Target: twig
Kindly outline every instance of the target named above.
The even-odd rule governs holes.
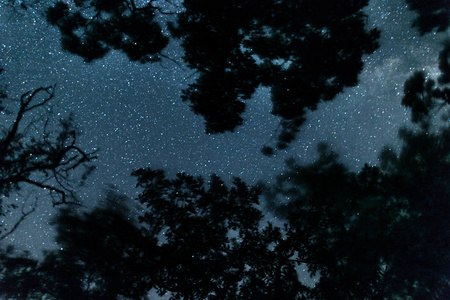
[[[38,199],[36,198],[35,202],[32,206],[31,210],[26,212],[25,213],[24,206],[22,206],[22,214],[20,218],[14,225],[11,229],[2,235],[0,235],[0,241],[4,240],[6,238],[10,235],[14,233],[22,222],[31,214],[35,212],[37,205],[37,203]]]

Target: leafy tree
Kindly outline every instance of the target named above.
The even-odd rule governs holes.
[[[322,144],[319,148],[320,158],[313,165],[299,166],[292,160],[288,162],[288,169],[268,193],[272,200],[271,206],[281,215],[287,218],[291,227],[288,236],[301,261],[306,263],[310,272],[320,278],[310,293],[311,299],[391,299],[409,297],[421,299],[447,299],[450,295],[450,189],[448,183],[450,179],[450,128],[447,124],[438,130],[432,128],[432,118],[436,116],[435,107],[448,107],[448,101],[443,102],[441,90],[435,87],[434,82],[425,79],[423,73],[416,73],[405,85],[404,105],[411,108],[414,121],[420,125],[419,129],[403,129],[398,132],[404,146],[398,154],[390,148],[385,148],[380,155],[380,167],[365,166],[359,173],[350,172],[338,159],[337,155]],[[285,206],[277,205],[276,197],[281,195],[290,200]]]
[[[440,88],[436,86],[436,82],[432,79],[427,79],[425,73],[422,71],[416,71],[411,77],[406,80],[404,88],[404,95],[402,101],[402,105],[411,109],[412,119],[413,123],[419,123],[425,126],[429,126],[430,121],[438,110],[450,104],[450,89],[446,88]]]
[[[82,57],[88,62],[104,57],[111,49],[123,51],[131,61],[151,62],[160,61],[160,52],[167,46],[169,39],[162,32],[161,26],[155,20],[158,13],[165,12],[151,0],[144,4],[140,1],[130,0],[79,0],[74,2],[74,7],[70,7],[66,2],[59,1],[47,10],[47,21],[51,24],[57,26],[61,33],[61,41],[63,49]]]
[[[306,263],[312,275],[317,275],[319,280],[308,296],[312,299],[390,299],[408,297],[424,299],[444,299],[450,295],[448,284],[450,280],[450,191],[448,184],[450,177],[450,127],[433,134],[424,130],[417,132],[404,129],[400,134],[404,145],[399,155],[390,150],[384,150],[381,159],[381,168],[365,166],[359,173],[352,173],[338,161],[337,155],[324,147],[320,148],[320,159],[309,166],[298,166],[294,161],[288,162],[289,170],[280,176],[271,193],[292,199],[287,205],[281,207],[273,203],[279,214],[287,218],[291,227],[289,231],[290,243],[297,252],[299,261]]]
[[[424,35],[435,30],[438,32],[444,32],[448,30],[450,26],[450,0],[434,0],[425,2],[417,0],[405,0],[409,6],[410,10],[416,11],[418,13],[418,17],[413,22],[412,26],[417,28],[420,34]],[[443,43],[443,48],[439,56],[439,67],[441,74],[437,82],[442,85],[449,84],[450,82],[450,39],[447,38]],[[443,86],[440,88],[441,96],[436,96],[443,98],[448,102],[450,98],[450,88]],[[417,86],[422,86],[419,82]],[[416,74],[412,76],[417,76]]]
[[[92,153],[87,153],[76,145],[77,132],[72,115],[65,119],[60,120],[58,130],[51,125],[52,116],[48,111],[48,106],[54,96],[55,86],[49,86],[35,89],[22,94],[20,99],[12,99],[8,97],[5,88],[1,93],[2,118],[6,120],[11,119],[11,124],[2,126],[0,134],[0,197],[0,216],[4,217],[8,212],[19,208],[15,203],[4,203],[5,199],[9,197],[11,193],[19,191],[25,185],[33,186],[50,192],[54,205],[70,202],[76,202],[75,195],[72,184],[75,180],[83,182],[94,168],[90,163],[97,157]],[[11,234],[28,215],[34,211],[35,204],[28,210],[23,206],[21,218],[9,229],[0,224],[0,240]],[[16,112],[11,108],[11,104],[18,105]]]
[[[444,42],[444,46],[439,56],[439,68],[442,74],[439,78],[439,83],[443,85],[444,84],[449,84],[450,82],[450,39],[449,39]],[[449,94],[450,94],[449,90],[447,88],[447,99],[450,98]]]
[[[8,297],[8,299],[37,299],[42,295],[38,290],[41,283],[41,278],[37,271],[38,261],[28,257],[30,253],[17,253],[13,247],[10,246],[5,249],[1,249],[0,254],[0,297]]]
[[[362,55],[371,53],[378,47],[377,40],[379,33],[376,29],[369,31],[365,28],[366,17],[361,10],[367,5],[367,1],[274,1],[270,0],[258,1],[195,1],[185,0],[184,5],[185,9],[179,16],[173,32],[181,38],[185,54],[184,58],[188,65],[198,72],[198,79],[183,92],[183,99],[190,102],[194,112],[204,116],[206,123],[206,131],[213,133],[231,131],[243,122],[241,115],[246,107],[244,101],[252,96],[256,88],[261,85],[271,87],[273,107],[272,113],[282,118],[281,124],[282,130],[278,137],[277,147],[281,149],[286,147],[294,138],[304,120],[304,115],[307,110],[314,110],[320,101],[331,100],[347,86],[357,85],[357,77],[363,66]]]
[[[289,233],[291,244],[298,254],[298,261],[306,264],[310,273],[319,278],[309,295],[309,299],[369,299],[383,296],[380,290],[383,282],[377,278],[382,271],[380,264],[388,233],[389,222],[397,216],[395,207],[403,205],[388,198],[376,184],[383,179],[378,169],[366,167],[359,175],[349,171],[344,165],[338,162],[337,155],[329,150],[324,144],[319,147],[320,158],[310,166],[298,166],[293,160],[288,162],[288,169],[278,180],[272,191],[276,195],[285,197],[291,200],[284,206],[279,207],[275,204],[271,204],[278,210],[279,215],[286,217],[291,227]],[[378,217],[384,214],[384,218]]]
[[[387,147],[380,154],[380,167],[371,167],[367,165],[358,173],[351,172],[338,160],[338,156],[323,145],[319,146],[320,159],[309,166],[299,166],[292,160],[288,162],[289,170],[279,177],[277,184],[267,191],[272,209],[288,219],[290,226],[289,237],[294,248],[298,251],[299,259],[307,264],[309,271],[314,275],[318,274],[319,280],[315,288],[311,290],[310,297],[316,299],[385,299],[410,297],[424,299],[445,299],[450,297],[449,283],[450,279],[450,191],[448,184],[450,177],[450,128],[447,123],[448,117],[444,114],[445,126],[436,130],[436,124],[443,125],[436,120],[442,109],[448,109],[450,103],[449,90],[446,86],[448,73],[448,41],[440,55],[440,69],[442,73],[437,83],[422,72],[415,72],[405,83],[402,105],[411,109],[413,123],[420,125],[417,130],[402,128],[398,133],[403,145],[399,154]],[[274,200],[281,195],[291,200],[284,206],[279,206]]]
[[[155,269],[155,261],[158,257],[156,246],[156,239],[150,237],[144,238],[139,230],[125,213],[124,198],[109,190],[105,205],[82,215],[78,215],[63,209],[54,222],[57,232],[56,241],[61,248],[47,255],[41,267],[48,282],[54,282],[51,290],[54,296],[59,299],[116,299],[119,295],[134,299],[141,299],[152,286],[152,275]]]
[[[23,256],[15,257],[8,256],[0,257],[0,262],[10,268],[5,270],[4,279],[0,285],[0,295],[8,297],[17,297],[25,299],[34,295],[49,297],[53,299],[119,299],[123,297],[130,299],[142,299],[151,288],[153,284],[153,275],[157,272],[155,268],[158,257],[155,238],[144,237],[138,227],[135,226],[126,213],[126,207],[123,202],[125,198],[109,189],[103,206],[82,214],[75,213],[68,209],[62,209],[53,222],[56,227],[59,249],[46,253],[43,261],[39,263]]]
[[[116,205],[122,198],[110,192],[104,205],[84,214],[76,214],[65,208],[54,220],[57,233],[57,242],[60,249],[45,253],[44,260],[39,263],[24,256],[0,255],[0,266],[6,266],[4,281],[0,287],[0,296],[25,298],[37,296],[59,299],[141,299],[154,287],[161,295],[169,293],[172,299],[280,299],[301,299],[307,290],[298,280],[294,255],[280,229],[268,224],[261,228],[261,211],[257,208],[259,193],[257,189],[249,187],[239,179],[234,180],[232,187],[228,188],[218,177],[212,176],[207,189],[202,178],[180,174],[174,179],[168,179],[162,170],[144,169],[134,172],[138,179],[138,186],[143,188],[138,200],[145,206],[139,222],[144,226],[139,229],[126,214],[124,206]]]
[[[392,151],[386,150],[382,153],[382,166],[389,174],[391,184],[395,186],[396,196],[408,200],[407,218],[396,231],[402,237],[396,241],[392,253],[392,269],[399,279],[409,284],[408,294],[423,298],[448,298],[450,291],[448,287],[450,276],[450,189],[448,185],[450,178],[450,128],[446,127],[437,133],[424,130],[417,132],[405,129],[400,132],[404,145],[399,155],[393,155]]]
[[[270,225],[260,228],[262,216],[261,211],[257,208],[259,192],[254,188],[249,187],[239,179],[234,180],[232,185],[229,189],[221,179],[213,175],[206,189],[202,178],[179,174],[173,179],[168,179],[162,170],[142,169],[134,173],[138,180],[138,184],[143,190],[139,197],[139,201],[146,206],[145,213],[140,219],[150,235],[160,237],[161,260],[162,264],[158,276],[158,288],[161,294],[169,292],[173,295],[173,299],[277,299],[281,298],[294,299],[299,296],[307,289],[299,283],[295,269],[295,262],[291,260],[293,255],[286,246],[280,230]]]

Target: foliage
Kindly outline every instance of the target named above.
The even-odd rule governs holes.
[[[203,178],[179,174],[174,180],[167,179],[162,170],[142,169],[134,173],[138,180],[138,186],[144,188],[138,199],[146,206],[145,213],[140,219],[151,235],[161,237],[162,268],[159,272],[159,289],[162,293],[169,291],[177,299],[272,299],[280,297],[294,299],[301,287],[296,275],[293,262],[289,260],[292,253],[280,251],[284,243],[280,230],[270,225],[260,228],[262,215],[257,206],[259,192],[254,188],[250,188],[238,178],[234,180],[232,185],[229,189],[221,179],[212,175],[206,190]]]
[[[136,299],[141,299],[152,284],[152,272],[156,258],[156,240],[149,238],[144,239],[140,231],[129,219],[125,214],[124,198],[109,190],[106,197],[104,207],[98,207],[88,213],[78,214],[63,208],[53,222],[56,227],[59,249],[45,253],[44,260],[39,263],[31,260],[7,258],[4,263],[10,267],[5,278],[4,285],[0,287],[0,295],[9,296],[15,296],[24,295],[24,298],[37,294],[55,299],[116,299],[120,296]],[[23,271],[25,262],[28,267]],[[32,286],[26,290],[23,286]],[[20,277],[20,281],[13,280]]]
[[[278,137],[277,148],[284,149],[294,139],[299,128],[303,122],[306,111],[315,109],[320,101],[331,100],[347,86],[355,86],[358,81],[357,77],[363,67],[362,56],[371,53],[378,47],[377,40],[379,33],[376,29],[368,31],[365,27],[365,16],[361,9],[367,5],[367,1],[274,1],[270,0],[258,1],[194,1],[186,0],[184,4],[185,10],[180,14],[172,32],[181,38],[185,54],[184,59],[189,66],[197,71],[198,77],[183,93],[183,100],[189,101],[194,112],[203,116],[206,122],[206,131],[212,133],[232,131],[244,121],[241,116],[245,108],[244,101],[252,96],[256,88],[261,85],[271,88],[273,105],[272,114],[281,117],[282,130]]]
[[[450,128],[447,124],[436,132],[431,126],[432,112],[429,108],[447,104],[433,94],[434,82],[426,81],[422,73],[418,73],[404,85],[406,91],[423,89],[426,82],[426,92],[421,91],[404,97],[415,100],[405,104],[420,113],[416,119],[420,126],[418,130],[404,128],[398,132],[403,145],[399,154],[387,147],[381,152],[379,168],[366,166],[358,173],[350,172],[338,159],[337,155],[321,144],[319,148],[320,157],[313,165],[299,166],[293,160],[288,163],[289,170],[279,177],[277,182],[268,192],[272,202],[270,206],[287,219],[291,227],[289,233],[290,242],[298,253],[299,260],[306,263],[310,272],[319,276],[319,280],[309,296],[314,299],[389,299],[410,297],[421,299],[447,299],[450,295],[450,251],[450,189],[448,183],[450,179]],[[282,207],[276,204],[280,196],[291,200]],[[418,110],[419,106],[427,109]]]
[[[299,260],[306,263],[310,272],[319,276],[316,286],[310,293],[311,299],[402,299],[411,297],[421,299],[446,299],[450,297],[450,189],[448,183],[450,179],[450,127],[447,122],[442,128],[435,128],[442,109],[448,109],[450,103],[449,90],[445,85],[448,74],[448,41],[440,55],[440,69],[442,73],[437,83],[422,72],[415,72],[405,83],[402,104],[411,110],[413,122],[419,125],[418,129],[403,128],[398,132],[403,146],[398,154],[387,146],[380,155],[380,167],[371,167],[367,165],[358,173],[351,172],[338,160],[338,156],[322,144],[318,146],[320,157],[313,165],[299,166],[292,160],[288,162],[289,170],[279,177],[277,183],[266,192],[271,202],[269,206],[287,219],[291,227],[288,235],[294,248],[298,251]],[[282,207],[276,203],[281,195],[291,201]],[[444,113],[444,121],[449,119]]]
[[[61,33],[61,41],[63,49],[82,57],[88,62],[104,57],[111,49],[120,50],[124,52],[131,61],[154,62],[160,60],[159,54],[168,44],[168,37],[162,34],[161,26],[155,21],[156,13],[161,10],[154,5],[154,1],[150,1],[145,5],[141,5],[133,0],[98,0],[94,1],[86,0],[73,1],[75,7],[71,7],[63,1],[59,1],[47,10],[47,22],[58,27]]]
[[[125,206],[116,204],[124,198],[110,192],[104,205],[82,215],[63,209],[54,221],[60,249],[47,253],[43,262],[38,263],[24,256],[5,255],[0,257],[0,264],[6,269],[0,295],[26,298],[33,294],[68,299],[116,299],[120,297],[139,299],[154,288],[162,295],[169,293],[173,299],[342,299],[447,298],[450,294],[448,283],[450,279],[450,191],[448,184],[450,177],[450,127],[437,132],[402,130],[400,136],[404,143],[399,155],[387,148],[381,155],[381,167],[366,166],[358,173],[350,172],[326,145],[319,145],[319,160],[310,165],[300,166],[293,161],[288,162],[289,168],[272,188],[273,194],[291,199],[288,204],[278,209],[278,215],[287,218],[288,223],[283,230],[263,222],[258,205],[259,191],[236,178],[230,188],[216,176],[212,176],[207,185],[203,179],[181,173],[169,180],[162,170],[142,169],[135,172],[141,192],[138,199],[142,206],[138,227],[127,215]],[[317,277],[315,287],[307,288],[299,280],[296,268],[305,263],[311,274]]]
[[[115,299],[120,295],[134,299],[139,299],[144,296],[152,282],[152,274],[147,271],[154,269],[156,254],[156,240],[149,238],[144,239],[140,231],[129,219],[125,213],[124,198],[110,191],[106,196],[106,202],[103,207],[99,207],[82,215],[75,214],[67,210],[62,210],[54,221],[57,232],[56,241],[61,248],[46,255],[45,259],[41,267],[48,282],[53,282],[51,290],[57,299]]]
[[[423,125],[429,125],[430,120],[436,112],[436,110],[450,104],[450,89],[442,87],[442,88],[437,87],[435,81],[432,79],[427,79],[425,73],[422,71],[416,71],[411,77],[406,80],[404,87],[404,95],[402,101],[402,105],[411,109],[412,119],[413,123],[420,123]]]
[[[17,253],[11,245],[7,249],[3,249],[0,252],[0,296],[4,297],[5,296],[11,299],[23,299],[38,298],[41,294],[35,289],[40,286],[40,277],[37,271],[37,261],[29,257],[29,253]]]
[[[426,1],[416,0],[406,0],[407,4],[408,4],[410,9],[418,13],[418,17],[414,21],[413,26],[418,28],[419,32],[423,35],[436,29],[439,32],[444,32],[449,28],[450,24],[450,0],[430,0]]]
[[[450,84],[450,39],[449,39],[444,42],[444,46],[439,56],[439,68],[442,74],[439,78],[439,83],[443,85],[446,84]],[[447,99],[449,99],[450,97],[450,91],[448,88],[446,91],[447,95]]]
[[[435,30],[438,32],[444,32],[448,30],[450,26],[450,0],[433,0],[425,2],[418,0],[405,0],[409,6],[410,10],[416,11],[418,14],[412,25],[417,28],[420,34],[424,35]],[[439,67],[441,74],[437,82],[442,85],[449,84],[450,82],[450,40],[448,37],[443,43],[443,48],[439,56]],[[441,94],[439,97],[450,103],[450,88],[442,86],[440,90]]]
[[[101,207],[80,215],[65,209],[53,220],[57,231],[57,242],[60,249],[46,253],[42,263],[23,257],[18,260],[10,256],[0,257],[0,263],[8,266],[8,274],[0,291],[0,296],[21,296],[42,295],[59,299],[117,299],[123,297],[130,299],[140,299],[154,287],[161,295],[169,293],[173,299],[276,299],[280,296],[287,299],[298,299],[307,290],[298,280],[295,261],[291,259],[293,255],[279,229],[269,224],[260,228],[262,215],[257,207],[259,192],[236,178],[230,189],[218,177],[212,176],[207,189],[202,178],[180,174],[174,179],[167,179],[162,170],[143,169],[135,172],[139,185],[143,190],[138,199],[145,207],[139,222],[144,226],[140,230],[127,215],[123,206],[112,205],[121,199],[117,194],[109,194],[105,207]]]

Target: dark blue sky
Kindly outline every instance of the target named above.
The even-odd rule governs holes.
[[[267,90],[260,89],[248,103],[244,124],[236,132],[217,135],[205,135],[202,117],[193,115],[187,104],[180,101],[180,92],[189,82],[190,71],[168,60],[154,64],[131,63],[123,54],[113,52],[103,59],[87,64],[80,58],[61,51],[58,32],[44,22],[39,9],[31,9],[22,15],[12,12],[7,6],[0,7],[0,65],[5,68],[5,78],[9,86],[9,96],[18,96],[27,90],[56,83],[55,111],[65,115],[73,111],[84,134],[79,138],[79,146],[84,149],[100,148],[97,170],[88,186],[80,192],[81,200],[88,205],[97,200],[106,184],[112,184],[131,197],[135,197],[134,180],[129,174],[135,169],[150,166],[167,170],[170,175],[180,171],[208,177],[212,172],[227,180],[234,176],[240,177],[252,184],[262,179],[268,181],[283,171],[286,158],[295,157],[299,163],[310,163],[316,156],[316,144],[322,141],[328,142],[341,156],[342,160],[354,170],[358,170],[364,163],[376,164],[379,151],[386,144],[397,146],[397,132],[400,127],[409,124],[409,113],[400,106],[404,80],[415,70],[426,70],[432,77],[437,75],[437,59],[441,41],[449,33],[431,34],[422,37],[410,26],[415,13],[409,12],[403,0],[372,0],[367,10],[369,17],[368,25],[378,27],[382,32],[380,49],[366,59],[359,86],[347,89],[333,101],[320,105],[318,110],[308,114],[297,140],[285,151],[279,151],[275,157],[269,158],[262,155],[260,151],[263,144],[275,142],[270,134],[275,133],[279,120],[270,114],[271,104]],[[52,236],[47,224],[50,216],[56,212],[43,198],[36,214],[8,241],[30,249],[38,245],[51,247]],[[175,43],[165,53],[181,63],[181,50]]]

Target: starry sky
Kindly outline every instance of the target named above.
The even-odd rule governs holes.
[[[167,60],[154,64],[131,63],[122,53],[112,51],[105,58],[86,64],[78,57],[61,50],[58,31],[45,23],[41,7],[36,6],[29,10],[16,12],[5,4],[9,1],[0,0],[0,64],[5,70],[4,75],[10,97],[17,97],[28,90],[57,83],[54,111],[63,115],[73,112],[82,134],[78,139],[80,148],[88,150],[99,148],[96,172],[92,176],[88,185],[78,193],[85,206],[93,206],[107,184],[112,184],[130,197],[136,197],[135,180],[129,175],[133,170],[145,167],[162,168],[172,175],[180,171],[207,177],[213,172],[227,181],[236,176],[252,184],[260,180],[269,182],[284,170],[284,161],[291,156],[304,165],[316,159],[316,144],[324,140],[340,155],[343,162],[356,172],[365,163],[376,164],[379,152],[385,144],[398,148],[397,130],[410,123],[409,112],[400,106],[404,81],[415,70],[425,70],[432,78],[438,75],[437,60],[442,41],[449,33],[421,35],[410,26],[415,14],[409,11],[403,0],[371,0],[366,12],[369,16],[368,25],[381,29],[380,48],[371,55],[364,58],[365,64],[358,86],[346,89],[333,101],[320,105],[317,111],[307,114],[307,118],[296,141],[284,151],[278,151],[274,158],[261,155],[261,147],[265,144],[274,145],[279,119],[270,114],[271,104],[268,89],[260,88],[248,103],[244,116],[245,124],[232,133],[209,135],[204,133],[203,119],[193,114],[188,105],[180,100],[181,91],[192,79],[192,71],[182,65],[182,51],[175,41],[163,52],[180,63]],[[29,250],[52,247],[52,232],[47,222],[57,211],[42,200],[36,213],[7,242]]]

